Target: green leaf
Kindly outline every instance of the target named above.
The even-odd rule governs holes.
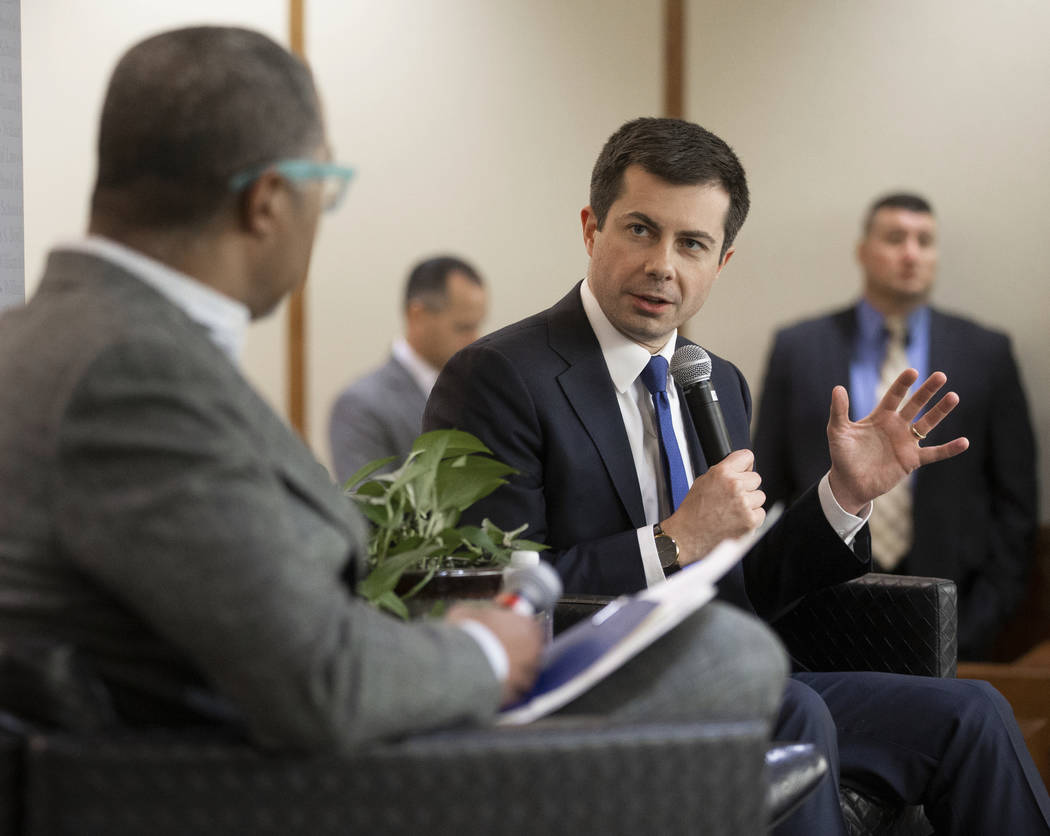
[[[350,490],[359,483],[374,472],[397,460],[397,455],[375,460],[364,465],[355,472],[344,484],[344,490]]]
[[[439,498],[440,508],[464,511],[478,501],[491,493],[506,482],[503,476],[517,472],[514,468],[493,459],[479,457],[470,459],[468,465],[458,465],[454,463],[442,462],[437,469],[435,489]]]
[[[451,440],[450,431],[438,431],[430,433],[426,433],[421,436],[414,443],[411,454],[415,455],[414,463],[419,468],[427,472],[432,472],[439,462],[444,458]],[[426,443],[420,446],[420,441],[426,439]]]
[[[433,449],[439,449],[443,450],[442,457],[453,457],[466,454],[477,453],[491,454],[491,450],[484,445],[476,436],[462,431],[445,429],[430,431],[422,434],[414,441],[412,449],[422,451]]]
[[[410,615],[408,609],[402,600],[392,591],[387,591],[372,601],[381,609],[385,609],[404,620],[408,622]]]
[[[462,526],[458,531],[462,539],[482,549],[485,553],[490,554],[498,551],[499,547],[497,543],[492,537],[490,532],[474,526]]]
[[[364,516],[377,526],[381,528],[387,525],[390,519],[389,509],[383,506],[358,503],[358,507]]]
[[[383,484],[376,480],[372,480],[363,484],[351,495],[354,500],[365,502],[374,503],[377,499],[381,499],[387,496],[390,491]]]
[[[359,592],[371,600],[375,600],[384,592],[393,590],[404,571],[414,568],[423,568],[423,562],[433,549],[429,544],[424,546],[388,556],[365,577],[359,585]]]
[[[515,539],[511,541],[511,550],[536,551],[543,551],[549,549],[550,545],[524,539]]]

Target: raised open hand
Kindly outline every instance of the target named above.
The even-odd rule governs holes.
[[[970,444],[964,436],[939,445],[922,447],[920,443],[958,404],[959,398],[955,392],[948,392],[918,420],[912,423],[919,413],[948,380],[943,372],[935,372],[901,405],[910,387],[918,378],[917,370],[909,369],[899,375],[872,412],[860,421],[853,422],[848,419],[849,395],[841,385],[833,389],[830,416],[827,433],[831,458],[830,486],[835,497],[844,510],[855,514],[861,512],[870,501],[886,492],[918,467],[954,456],[966,450]]]

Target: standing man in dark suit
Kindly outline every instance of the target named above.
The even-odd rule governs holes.
[[[313,79],[305,65],[267,37],[239,28],[195,27],[162,33],[129,49],[114,71],[103,107],[88,237],[54,249],[33,300],[0,319],[0,645],[56,646],[99,674],[121,720],[132,723],[233,722],[260,745],[312,751],[352,749],[362,743],[448,726],[487,722],[532,684],[542,648],[541,630],[533,619],[490,605],[453,608],[445,619],[406,624],[379,612],[353,592],[367,553],[365,522],[292,430],[259,397],[237,367],[247,321],[267,315],[304,278],[321,212],[338,204],[351,172],[332,162]],[[759,719],[771,723],[784,681],[784,653],[764,624],[713,602],[593,689],[590,696],[622,719]],[[682,696],[705,693],[698,703]]]
[[[743,167],[725,142],[697,125],[673,119],[640,119],[623,125],[605,144],[592,173],[590,203],[581,213],[584,244],[591,259],[586,278],[551,308],[487,336],[457,354],[446,366],[428,402],[423,428],[456,427],[473,432],[520,473],[471,511],[506,526],[529,523],[528,536],[542,540],[570,590],[619,595],[662,581],[665,573],[704,557],[718,541],[753,529],[762,521],[764,497],[748,446],[750,403],[746,383],[732,364],[713,356],[713,377],[735,450],[721,462],[705,462],[680,392],[668,381],[666,360],[683,341],[677,329],[703,305],[712,284],[733,255],[732,243],[748,211],[748,192]],[[776,735],[816,743],[827,754],[834,778],[782,826],[781,833],[845,834],[837,791],[838,779],[924,805],[940,833],[1047,833],[1050,803],[1005,700],[986,683],[869,673],[798,673],[789,681]],[[850,422],[846,389],[833,391],[828,432],[831,466],[721,585],[720,596],[770,618],[807,591],[863,574],[870,566],[866,521],[873,501],[922,465],[949,458],[967,449],[964,437],[925,447],[918,443],[950,413],[959,399],[951,392],[929,406],[946,377],[937,371],[906,399],[917,372],[903,371],[867,417]]]
[[[473,266],[459,258],[447,255],[427,259],[416,265],[409,274],[404,293],[405,334],[394,343],[390,357],[384,365],[352,383],[341,392],[333,406],[329,424],[329,437],[334,473],[338,482],[343,483],[363,465],[380,458],[405,456],[421,431],[422,417],[427,398],[441,369],[454,353],[477,338],[487,310],[487,295],[481,276]]]
[[[862,298],[854,306],[787,327],[776,334],[765,378],[757,424],[755,454],[768,502],[794,499],[830,465],[822,424],[827,395],[837,384],[849,388],[852,418],[866,414],[875,403],[880,366],[891,352],[887,324],[904,323],[906,362],[922,374],[934,369],[945,370],[960,396],[960,406],[938,427],[937,438],[947,438],[964,431],[972,444],[967,454],[935,468],[922,469],[903,485],[903,505],[884,525],[901,529],[898,536],[874,541],[873,558],[880,571],[954,579],[959,593],[959,649],[961,657],[980,660],[1020,601],[1031,566],[1037,521],[1036,449],[1026,399],[1008,336],[929,306],[938,260],[937,224],[930,204],[920,196],[899,192],[874,201],[865,218],[856,254],[863,273]],[[872,519],[873,535],[880,520]]]

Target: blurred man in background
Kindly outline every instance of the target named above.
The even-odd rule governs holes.
[[[480,274],[464,260],[446,255],[425,260],[415,266],[408,277],[404,295],[405,336],[395,341],[390,357],[385,364],[347,386],[339,395],[332,409],[329,425],[330,448],[336,480],[343,483],[363,465],[376,459],[405,456],[419,433],[426,401],[441,369],[455,352],[477,339],[487,308],[487,294]]]
[[[1008,336],[930,306],[938,262],[938,229],[931,205],[918,195],[897,192],[875,201],[865,217],[856,255],[862,271],[862,297],[855,305],[785,328],[776,335],[765,378],[755,437],[756,463],[769,503],[797,498],[830,464],[823,426],[828,394],[837,384],[848,387],[853,419],[867,415],[894,376],[907,367],[918,369],[921,379],[932,369],[944,370],[961,397],[960,406],[943,422],[930,442],[964,432],[971,442],[970,451],[935,468],[922,468],[877,503],[870,520],[873,558],[879,571],[952,579],[959,589],[959,653],[965,659],[982,659],[1022,597],[1032,563],[1038,504],[1034,437],[1025,395]]]

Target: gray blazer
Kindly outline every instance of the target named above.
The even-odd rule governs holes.
[[[92,255],[55,251],[33,301],[0,320],[0,634],[64,639],[144,683],[161,676],[205,684],[232,704],[258,741],[274,745],[346,749],[362,741],[492,717],[501,690],[482,651],[468,634],[447,624],[407,625],[382,615],[353,595],[343,579],[357,574],[365,525],[305,446],[270,409],[199,327],[172,303],[131,274]]]
[[[333,406],[329,424],[329,438],[334,470],[338,482],[342,484],[362,466],[373,460],[391,456],[404,457],[421,431],[422,416],[428,398],[413,377],[393,356],[386,363],[366,376],[352,383],[341,392]]]

